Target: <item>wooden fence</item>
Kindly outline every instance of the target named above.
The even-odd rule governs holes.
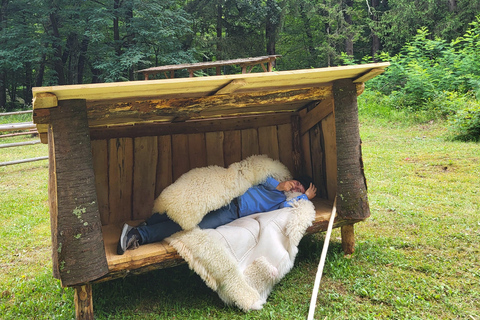
[[[38,134],[35,124],[31,122],[25,122],[21,123],[0,124],[0,132],[13,132],[9,133],[0,135],[0,138],[5,138],[15,136],[34,134]],[[36,161],[44,160],[48,159],[48,156],[39,157],[26,159],[22,159],[4,162],[0,162],[0,166],[4,166],[17,164]],[[41,143],[40,139],[33,141],[29,141],[12,143],[0,144],[0,149],[5,148],[26,146],[27,145],[32,145]],[[5,116],[21,114],[32,113],[32,110],[26,110],[28,111],[23,111],[4,113],[0,113],[0,116]]]

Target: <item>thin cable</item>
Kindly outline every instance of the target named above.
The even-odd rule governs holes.
[[[332,212],[330,218],[326,236],[325,237],[324,244],[317,272],[314,286],[311,299],[308,317],[307,320],[313,320],[314,313],[316,305],[317,297],[318,292],[321,279],[323,272],[326,256],[330,240],[330,238],[333,226],[333,222],[336,214],[336,195],[335,200],[333,205]]]

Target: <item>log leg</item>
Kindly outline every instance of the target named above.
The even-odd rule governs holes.
[[[341,227],[342,247],[343,250],[345,255],[349,255],[353,253],[354,251],[355,240],[354,237],[354,226],[355,225],[351,224],[349,225],[345,225]]]
[[[91,284],[86,284],[86,285],[76,286],[74,288],[75,290],[74,299],[76,314],[76,320],[94,320],[93,311],[92,286]]]

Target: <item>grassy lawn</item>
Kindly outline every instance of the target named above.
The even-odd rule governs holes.
[[[318,298],[316,319],[480,319],[480,144],[453,142],[444,140],[445,130],[439,124],[394,126],[364,118],[361,125],[362,146],[372,217],[356,226],[356,252],[350,257],[344,257],[341,251],[339,230],[334,230]],[[73,289],[63,289],[51,275],[50,230],[47,196],[47,161],[0,167],[0,249],[0,319],[74,319]],[[274,290],[262,311],[245,313],[225,305],[186,265],[94,285],[94,308],[97,319],[303,319],[307,316],[311,293],[323,242],[324,234],[306,237],[302,240],[296,266]],[[0,149],[0,162],[21,158],[47,155],[45,144],[18,148]]]

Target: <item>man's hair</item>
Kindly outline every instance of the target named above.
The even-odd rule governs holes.
[[[300,182],[306,191],[309,188],[311,183],[313,183],[313,182],[312,178],[306,175],[302,175],[302,176],[296,178],[293,180],[296,180]]]

